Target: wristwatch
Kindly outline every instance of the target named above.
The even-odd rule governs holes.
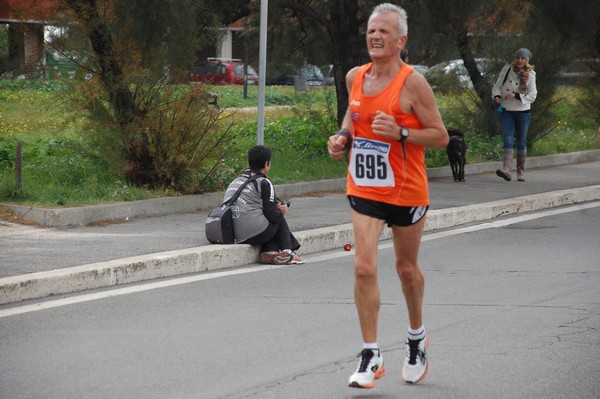
[[[401,139],[397,140],[403,143],[409,136],[409,132],[408,128],[401,126],[400,127],[400,138]]]

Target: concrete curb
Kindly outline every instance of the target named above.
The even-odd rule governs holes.
[[[0,204],[4,208],[8,209],[20,218],[28,222],[32,222],[45,227],[63,227],[73,225],[85,225],[114,220],[127,220],[136,218],[178,213],[193,212],[203,209],[211,209],[222,203],[223,191],[201,195],[192,195],[152,199],[147,200],[71,208],[39,208],[9,204]],[[341,178],[280,185],[276,185],[276,191],[281,198],[288,198],[314,192],[340,191],[345,188],[346,178]],[[527,158],[528,169],[552,166],[589,162],[600,160],[600,150],[587,151],[534,157]],[[501,167],[501,162],[488,162],[467,165],[466,170],[467,175],[492,172]],[[452,177],[450,167],[430,168],[427,172],[429,178]]]
[[[0,305],[93,289],[138,282],[159,278],[237,267],[255,263],[258,258],[258,248],[247,245],[212,245],[181,250],[164,252],[44,272],[34,273],[0,279]],[[460,225],[496,219],[500,217],[596,200],[600,200],[600,185],[562,190],[461,207],[429,211],[425,231],[432,231],[455,227]],[[304,255],[343,247],[344,243],[353,242],[352,224],[341,225],[304,231],[295,234],[302,245]],[[381,240],[391,238],[391,229],[384,229]]]

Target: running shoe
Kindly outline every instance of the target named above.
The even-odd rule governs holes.
[[[385,369],[382,355],[378,349],[373,350],[369,349],[363,349],[358,356],[360,359],[356,372],[350,377],[348,384],[349,387],[358,388],[372,388],[375,384],[375,379],[381,378],[385,373]],[[374,352],[378,353],[376,356]]]
[[[285,252],[270,251],[268,252],[262,252],[260,255],[260,259],[261,263],[267,264],[280,265],[288,265],[293,258],[293,255],[289,253]]]
[[[429,339],[427,334],[424,339],[418,340],[407,340],[407,352],[402,372],[403,380],[409,383],[416,383],[424,379],[428,371],[428,366],[427,351],[429,344]]]
[[[305,263],[305,259],[301,257],[301,256],[294,252],[292,252],[292,260],[288,263],[291,264],[303,264]]]

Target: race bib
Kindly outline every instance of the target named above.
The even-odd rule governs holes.
[[[353,141],[350,163],[350,173],[354,181],[357,186],[386,187],[393,187],[395,183],[393,171],[389,162],[390,144],[388,143],[362,138],[355,138]]]

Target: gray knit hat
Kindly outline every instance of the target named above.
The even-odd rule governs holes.
[[[532,54],[530,50],[526,48],[521,48],[516,52],[515,57],[522,57],[529,61],[532,56]]]

